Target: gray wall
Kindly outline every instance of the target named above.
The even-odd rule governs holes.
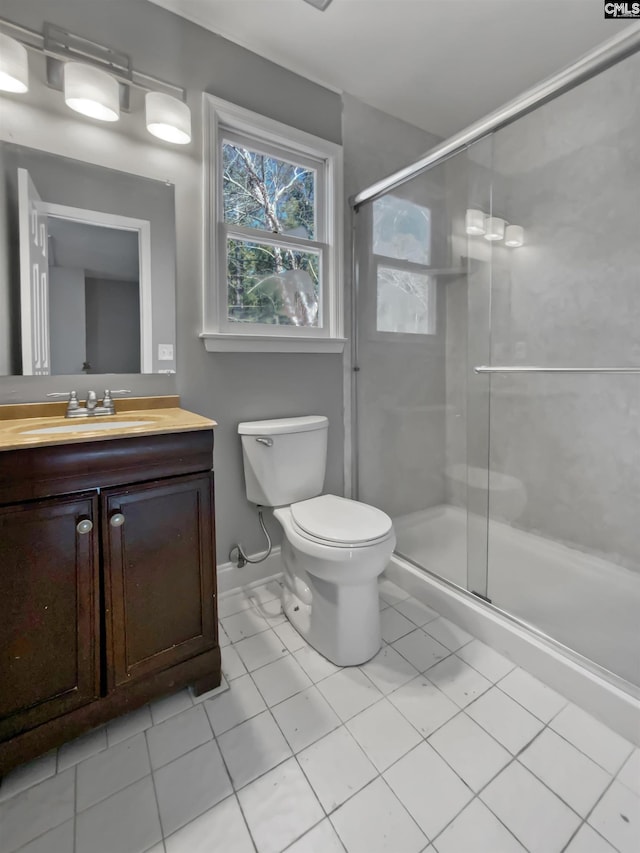
[[[371,205],[366,205],[355,217],[360,273],[358,326],[359,334],[359,371],[357,375],[358,427],[354,448],[359,460],[359,498],[384,509],[395,516],[443,502],[445,443],[445,303],[440,282],[437,295],[438,333],[427,340],[423,337],[400,336],[396,339],[382,338],[375,333],[375,279],[371,265]],[[344,152],[348,194],[352,195],[380,178],[413,161],[437,143],[438,138],[345,95],[344,102]],[[448,245],[442,229],[444,216],[441,174],[432,174],[412,182],[394,194],[433,207],[433,261],[438,265],[448,264]]]
[[[112,279],[98,279],[87,276],[85,285],[86,303],[86,358],[91,367],[89,372],[94,375],[111,371],[118,373],[131,373],[140,367],[140,330],[139,285],[137,281],[120,281]]]
[[[142,0],[3,0],[3,16],[39,30],[45,20],[130,53],[136,68],[187,87],[194,121],[192,144],[184,151],[153,140],[146,131],[141,96],[135,94],[132,112],[111,128],[78,118],[63,105],[62,95],[41,85],[43,59],[30,55],[33,84],[27,97],[3,98],[3,119],[0,129],[2,139],[174,184],[176,201],[177,259],[177,376],[122,376],[108,380],[140,394],[180,393],[182,406],[217,420],[215,459],[217,499],[217,539],[219,560],[226,561],[230,546],[240,538],[250,552],[262,547],[255,512],[245,500],[239,441],[235,432],[238,421],[282,415],[326,414],[331,422],[326,490],[341,494],[343,487],[343,368],[341,355],[207,354],[198,336],[201,329],[202,229],[201,92],[208,92],[334,142],[341,142],[341,97],[246,50]],[[60,390],[61,381],[17,377],[0,379],[0,402],[41,399],[48,390]],[[104,382],[78,377],[78,391]]]
[[[9,262],[10,248],[8,214],[8,203],[6,187],[4,182],[0,180],[0,376],[13,373],[12,348],[11,307],[9,287],[10,271]],[[4,169],[4,154],[0,145],[0,175]]]
[[[491,251],[491,358],[493,363],[586,367],[640,365],[640,242],[638,238],[640,167],[640,104],[640,56],[636,55],[494,135],[492,143],[494,213],[525,227],[525,246],[514,250],[498,245]],[[527,500],[512,524],[593,553],[640,571],[640,540],[636,532],[640,494],[640,376],[561,376],[497,377],[491,382],[490,469],[519,479]],[[479,303],[466,305],[472,293],[470,280],[468,295],[463,287],[449,299],[449,333],[459,336],[472,328],[488,330],[488,288]],[[453,406],[467,370],[467,360],[453,342],[449,354],[447,398]],[[451,458],[464,456],[461,435],[450,443]],[[490,499],[491,515],[501,518],[498,505]]]
[[[76,374],[82,369],[82,365],[86,358],[86,338],[84,331],[86,327],[85,298],[85,279],[84,270],[57,266],[49,268],[49,319],[50,341],[50,361],[52,375]]]

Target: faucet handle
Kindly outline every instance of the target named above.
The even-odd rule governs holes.
[[[124,394],[131,393],[131,390],[125,389],[113,390],[105,389],[102,403],[102,407],[108,410],[110,414],[115,414],[115,407],[113,399],[111,394]]]
[[[78,410],[79,404],[76,391],[72,390],[67,392],[53,392],[47,393],[47,397],[67,397],[68,401],[66,413],[67,415],[71,412]]]

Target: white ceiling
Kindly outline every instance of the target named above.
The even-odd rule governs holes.
[[[619,31],[624,23],[603,18],[603,0],[334,0],[324,13],[300,0],[150,0],[300,74],[339,91],[345,91],[386,112],[439,135],[448,136],[497,107]]]

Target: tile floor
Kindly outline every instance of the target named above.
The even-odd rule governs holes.
[[[227,681],[217,692],[194,699],[187,689],[112,722],[9,774],[0,788],[0,853],[290,853],[561,853],[637,853],[640,849],[640,750],[455,625],[384,579],[380,585],[384,646],[377,657],[360,668],[338,669],[311,649],[281,616],[277,583],[220,599],[223,668]]]

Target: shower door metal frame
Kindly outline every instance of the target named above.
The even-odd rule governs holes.
[[[355,211],[363,204],[374,200],[467,148],[476,141],[510,124],[521,117],[609,68],[640,50],[640,25],[631,25],[615,36],[602,43],[570,65],[527,90],[521,95],[437,145],[414,163],[376,182],[350,199],[351,205]]]

